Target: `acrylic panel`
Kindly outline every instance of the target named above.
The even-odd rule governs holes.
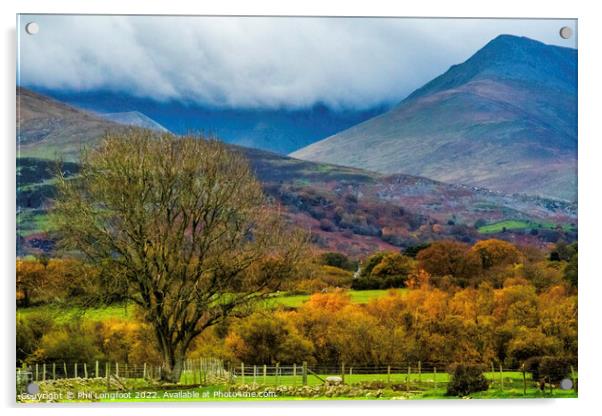
[[[132,402],[329,399],[556,398],[578,396],[577,305],[577,21],[573,19],[505,19],[73,15],[18,15],[17,124],[16,382],[18,402]]]

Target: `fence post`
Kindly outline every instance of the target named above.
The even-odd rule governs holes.
[[[42,370],[42,381],[46,381],[46,363],[43,363]]]
[[[35,366],[35,380],[37,383],[39,375],[38,363],[36,363]]]
[[[143,379],[145,379],[146,381],[147,375],[147,368],[146,361],[143,365]]]
[[[279,371],[280,369],[278,361],[276,364],[276,387],[278,387],[279,383]]]
[[[207,383],[207,382],[209,375],[209,368],[208,363],[204,360],[206,359],[200,359],[196,360],[196,368],[198,375],[199,383]]]
[[[434,367],[434,379],[433,377],[434,383],[434,388],[437,389],[437,369],[438,368]]]
[[[53,363],[52,373],[53,377],[53,380],[56,380],[56,363]]]
[[[492,376],[491,374],[492,380],[492,385],[494,384],[495,380],[495,372],[496,374],[495,370],[493,360],[491,363],[491,370]]]
[[[293,366],[293,386],[296,386],[296,382],[297,370],[296,363],[294,363]]]
[[[390,379],[391,373],[391,367],[389,364],[387,367],[387,383],[390,384],[391,382],[391,377]]]
[[[241,383],[244,384],[245,384],[245,367],[243,362],[241,362]]]
[[[118,378],[119,376],[119,366],[118,362],[116,362],[115,367],[115,377]]]
[[[573,365],[570,366],[571,372],[571,378],[573,382],[573,388],[576,393],[577,393],[578,389],[577,388],[577,379],[576,379]]]
[[[303,361],[302,376],[302,382],[304,386],[307,385],[307,362],[305,361]]]
[[[409,384],[411,371],[411,367],[409,364],[408,367],[406,381],[406,390],[409,391]]]
[[[341,364],[341,374],[342,384],[345,384],[345,364],[343,361]]]
[[[88,378],[87,363],[84,363],[84,378],[88,379],[86,378]]]
[[[74,377],[77,378],[78,378],[78,365],[77,361],[74,365]]]
[[[256,384],[257,372],[257,367],[255,364],[253,367],[253,386],[256,386],[257,382]]]
[[[100,377],[99,370],[99,362],[97,359],[95,362],[95,378],[99,378]]]
[[[187,380],[191,379],[193,385],[197,383],[197,375],[199,379],[199,384],[202,380],[202,375],[200,372],[200,362],[193,361],[189,361],[187,364],[187,371],[188,373],[186,379]],[[198,372],[197,370],[198,367]]]
[[[106,362],[105,367],[105,373],[107,386],[107,390],[111,389],[110,388],[110,363],[108,362]]]
[[[68,378],[68,375],[66,362],[64,362],[64,375],[65,377],[63,378]]]
[[[523,363],[521,367],[523,382],[523,395],[526,395],[527,390],[526,375],[525,367],[525,363]]]
[[[499,366],[500,374],[500,381],[501,389],[503,392],[504,388],[503,373],[502,365],[501,362]]]
[[[420,384],[421,380],[421,361],[418,361],[418,381]]]

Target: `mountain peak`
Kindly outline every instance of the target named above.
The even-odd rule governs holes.
[[[305,160],[359,167],[386,174],[404,173],[448,182],[488,188],[509,193],[524,193],[563,199],[570,201],[576,200],[577,101],[577,50],[548,45],[523,37],[501,35],[489,42],[464,62],[451,68],[416,91],[388,112],[295,152],[291,155]]]
[[[535,85],[544,85],[553,89],[570,90],[575,88],[577,76],[577,50],[569,48],[546,44],[529,38],[506,34],[502,34],[491,40],[464,62],[453,66],[442,75],[434,79],[408,96],[405,100],[410,100],[459,86],[478,79],[508,80]]]

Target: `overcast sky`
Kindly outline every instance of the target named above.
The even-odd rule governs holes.
[[[277,107],[301,108],[321,102],[336,108],[364,108],[397,102],[426,82],[448,69],[450,65],[461,63],[498,34],[511,34],[525,36],[547,43],[576,48],[576,36],[564,41],[559,35],[560,26],[569,26],[575,29],[575,20],[518,20],[347,18],[273,18],[191,17],[22,15],[19,24],[19,76],[21,85],[35,87],[81,91],[107,89],[159,100],[173,99],[220,107],[272,108]],[[26,35],[25,25],[32,21],[39,24],[39,34]]]

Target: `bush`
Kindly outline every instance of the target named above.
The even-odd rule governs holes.
[[[336,267],[342,269],[351,271],[355,271],[357,267],[357,262],[351,260],[345,255],[341,253],[335,252],[328,252],[322,254],[319,259],[321,265]]]
[[[95,335],[91,327],[85,327],[80,321],[75,321],[53,329],[42,336],[37,349],[30,357],[34,361],[38,361],[57,362],[61,361],[68,362],[90,362],[104,358],[97,344]]]
[[[391,253],[381,252],[370,256],[365,262],[361,268],[360,277],[352,281],[352,288],[358,290],[399,288],[404,287],[409,275],[414,269],[414,260],[401,254],[392,252]]]
[[[476,364],[454,364],[450,367],[449,371],[452,376],[447,388],[447,395],[452,396],[466,396],[472,393],[483,391],[486,391],[489,387],[489,383],[486,379],[483,374],[485,370],[484,366]]]
[[[570,362],[566,359],[561,357],[547,356],[542,357],[533,357],[525,362],[525,370],[531,373],[533,380],[545,380],[554,383],[559,382],[570,374]]]
[[[47,315],[39,313],[33,313],[26,317],[18,317],[16,324],[16,343],[17,361],[19,365],[26,360],[28,356],[32,354],[37,349],[41,339],[46,331],[52,330],[53,323],[52,319]]]
[[[351,288],[355,290],[373,290],[381,288],[381,281],[376,279],[363,277],[359,277],[361,278],[356,278],[352,280]]]

